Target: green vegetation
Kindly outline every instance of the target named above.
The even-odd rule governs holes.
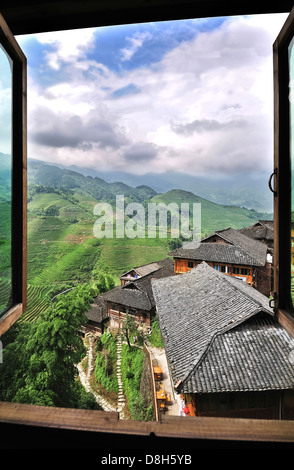
[[[84,313],[89,307],[97,291],[90,285],[82,285],[58,298],[52,305],[33,322],[18,323],[3,336],[3,362],[0,366],[0,400],[48,406],[56,406],[80,408],[98,408],[92,394],[86,393],[76,379],[77,370],[75,365],[80,362],[85,352],[83,342],[77,331],[86,320]]]
[[[140,390],[141,388],[141,383],[144,365],[144,354],[142,349],[133,346],[131,347],[123,343],[122,350],[122,360],[121,367],[123,388],[128,401],[128,406],[130,413],[132,419],[144,421],[153,419],[153,407],[152,402],[144,400],[144,398]]]
[[[191,192],[174,189],[176,190],[171,190],[164,194],[159,194],[153,197],[150,201],[158,204],[161,202],[167,205],[171,203],[176,203],[180,209],[181,203],[188,203],[192,206],[193,203],[201,203],[201,231],[202,237],[210,234],[217,230],[221,230],[226,228],[231,227],[236,229],[251,225],[260,219],[269,219],[269,214],[257,212],[252,209],[247,209],[243,207],[223,205],[214,203],[195,195]],[[190,214],[191,218],[192,221],[192,214]]]
[[[164,346],[162,338],[158,320],[159,319],[155,318],[152,323],[152,331],[150,337],[149,335],[149,340],[152,345],[153,346],[159,348],[164,348]]]
[[[117,352],[116,341],[114,337],[111,333],[108,332],[101,335],[97,344],[97,354],[95,372],[96,386],[100,384],[103,388],[109,392],[118,392],[118,383],[117,379],[116,370]]]

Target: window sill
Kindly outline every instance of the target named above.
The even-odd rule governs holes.
[[[14,306],[5,313],[0,319],[0,337],[6,332],[21,315],[23,312],[23,305],[24,304],[20,303]]]
[[[113,412],[46,407],[14,403],[0,402],[0,423],[80,431],[89,431],[99,433],[106,433],[149,437],[153,434],[158,438],[208,439],[214,440],[294,443],[294,421],[283,421],[252,419],[201,417],[189,417],[163,416],[162,422],[144,422],[128,420],[124,421],[119,420],[119,413]]]

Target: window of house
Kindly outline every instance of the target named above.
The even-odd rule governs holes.
[[[292,11],[273,45],[274,59],[274,126],[275,130],[274,137],[274,164],[273,172],[269,181],[269,185],[274,194],[274,301],[277,318],[292,335],[294,334],[293,319],[294,306],[293,295],[294,278],[291,246],[293,235],[292,229],[294,220],[293,213],[293,171],[294,165],[293,148],[293,106],[294,62],[293,47],[294,25],[294,12]]]
[[[244,275],[248,275],[248,269],[246,268],[241,268],[241,274]]]
[[[240,270],[240,268],[238,267],[233,267],[233,274],[239,274]]]
[[[194,266],[194,262],[192,261],[188,261],[188,268],[193,268]]]
[[[217,269],[215,270],[220,271],[220,265],[214,265],[214,269]]]
[[[221,265],[221,272],[226,273],[226,266],[225,265]]]
[[[0,284],[0,336],[4,333],[26,308],[27,289],[26,284],[26,149],[26,59],[0,14],[0,126],[1,132],[0,155]]]

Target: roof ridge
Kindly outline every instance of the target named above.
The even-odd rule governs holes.
[[[221,237],[220,233],[223,232],[229,231],[229,230],[234,233],[238,234],[238,238],[243,238],[243,240],[247,239],[249,240],[251,245],[256,245],[254,246],[258,247],[267,246],[258,240],[252,239],[243,233],[236,230],[231,227],[228,228],[223,230],[224,231],[219,231],[218,233]],[[247,248],[242,246],[242,244],[238,245],[240,244],[234,240],[232,241],[229,236],[229,238],[223,237],[224,238],[229,242],[238,248],[243,250],[248,256],[253,257],[251,253],[249,252],[248,252]],[[265,258],[266,256],[267,248],[266,250],[265,248]]]

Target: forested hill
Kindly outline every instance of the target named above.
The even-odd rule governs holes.
[[[79,189],[90,195],[98,201],[102,200],[115,205],[116,195],[123,194],[127,202],[135,201],[140,202],[150,199],[158,193],[150,187],[143,185],[138,186],[134,188],[121,182],[109,183],[98,177],[85,176],[80,173],[70,170],[64,169],[35,160],[29,160],[28,167],[28,183],[41,185],[54,188],[61,188],[73,190]]]
[[[150,202],[157,203],[161,202],[167,204],[171,202],[176,203],[180,207],[182,202],[191,203],[201,203],[202,213],[202,232],[205,233],[229,227],[238,228],[251,225],[259,219],[272,219],[272,214],[260,212],[242,207],[214,203],[189,191],[176,189],[161,193],[157,193],[154,189],[146,185],[141,185],[136,187],[132,187],[122,182],[117,182],[109,183],[98,177],[86,176],[80,173],[36,160],[29,160],[28,169],[28,180],[31,187],[30,195],[34,196],[35,191],[31,191],[36,185],[43,186],[45,191],[50,192],[50,189],[61,189],[75,195],[79,194],[83,194],[86,198],[90,197],[92,201],[99,201],[108,202],[114,206],[116,202],[116,195],[123,195],[125,199],[125,203],[134,202]],[[33,209],[33,203],[28,207]],[[50,207],[50,200],[48,200],[48,207]],[[74,198],[70,201],[74,204]]]

